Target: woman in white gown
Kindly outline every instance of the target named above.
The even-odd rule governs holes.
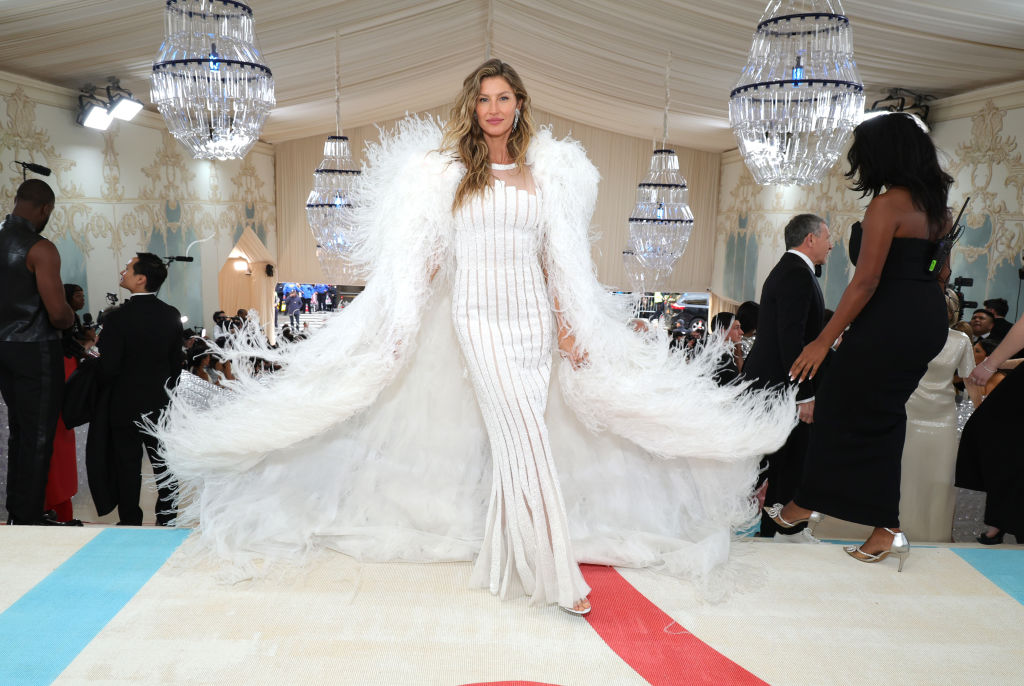
[[[719,593],[732,532],[757,518],[752,493],[760,455],[781,446],[796,418],[792,396],[715,385],[713,374],[720,351],[714,344],[692,359],[670,355],[663,331],[636,333],[627,327],[629,308],[595,280],[587,235],[599,177],[578,144],[535,128],[523,83],[508,65],[491,59],[467,78],[443,135],[434,121],[410,118],[366,152],[367,164],[358,189],[350,255],[368,274],[364,293],[313,337],[281,352],[257,351],[282,366],[265,385],[237,370],[236,394],[208,411],[197,412],[175,393],[155,432],[180,487],[179,524],[195,526],[201,548],[242,565],[269,559],[295,560],[315,548],[331,548],[364,560],[476,560],[470,583],[507,598],[525,592],[535,604],[555,603],[578,614],[590,610],[578,561],[648,567],[701,581],[707,593]],[[548,384],[556,348],[562,352],[559,389]]]
[[[966,378],[974,370],[975,364],[970,340],[964,333],[951,328],[942,351],[930,362],[926,372],[906,404],[907,427],[902,459],[900,495],[900,525],[911,540],[945,542],[951,541],[955,500],[954,477],[958,444],[957,413],[953,384],[953,374]],[[959,319],[959,303],[955,293],[947,290],[946,301],[951,326]]]

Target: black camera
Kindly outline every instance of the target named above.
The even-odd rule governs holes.
[[[965,309],[974,309],[978,307],[977,301],[965,300],[962,289],[966,287],[972,287],[974,279],[971,277],[957,277],[953,279],[953,290],[957,295],[961,317]]]

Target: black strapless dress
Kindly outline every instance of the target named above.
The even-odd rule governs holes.
[[[878,527],[898,528],[901,462],[906,426],[905,404],[923,376],[930,361],[942,350],[947,338],[947,317],[943,294],[934,275],[926,271],[936,243],[923,239],[897,237],[893,239],[876,291],[849,328],[830,361],[815,398],[815,410],[803,481],[794,500],[800,505],[847,521]],[[859,222],[854,225],[849,244],[851,261],[856,265],[862,232]]]
[[[1024,462],[1021,458],[1021,449],[1013,428],[1020,420],[1021,400],[1024,396],[1024,364],[1013,369],[971,415],[963,429],[957,458],[955,486],[987,493],[983,523],[1014,535],[1019,543],[1024,539]]]

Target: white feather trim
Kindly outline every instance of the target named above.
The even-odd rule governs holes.
[[[558,375],[567,401],[584,423],[595,430],[606,428],[663,457],[703,458],[728,461],[749,460],[782,446],[797,419],[792,393],[753,392],[744,385],[718,386],[713,378],[723,348],[710,344],[692,359],[670,353],[666,334],[660,331],[639,335],[625,325],[629,318],[623,302],[598,282],[590,256],[589,225],[595,204],[599,174],[576,141],[555,141],[548,130],[542,130],[531,145],[529,157],[534,177],[544,196],[542,212],[547,224],[546,258],[550,291],[576,341],[579,355],[585,352],[590,364],[576,371],[568,362],[563,362]]]
[[[422,306],[431,294],[431,264],[440,264],[447,251],[451,197],[460,172],[448,166],[437,152],[441,132],[432,120],[409,118],[400,123],[397,134],[383,136],[380,144],[367,146],[367,166],[356,191],[358,228],[351,236],[354,258],[371,271],[362,294],[311,339],[275,352],[249,342],[223,352],[234,361],[238,379],[234,398],[207,411],[198,413],[181,392],[172,392],[169,406],[153,430],[169,468],[183,482],[221,471],[240,473],[252,468],[269,452],[282,449],[319,434],[370,405],[394,377],[414,345]],[[269,358],[282,367],[267,383],[259,383],[243,362],[253,355]]]

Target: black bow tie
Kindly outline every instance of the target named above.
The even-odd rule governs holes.
[[[814,266],[814,276],[820,278],[822,274],[822,265],[818,264]]]

